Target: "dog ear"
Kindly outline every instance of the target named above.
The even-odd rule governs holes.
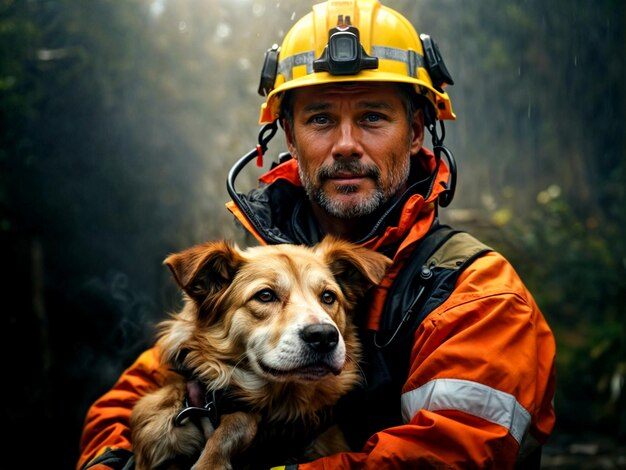
[[[230,284],[237,270],[243,261],[239,251],[232,243],[225,241],[217,241],[200,244],[179,253],[172,254],[165,259],[164,264],[169,267],[177,284],[200,306],[209,298],[212,298]]]
[[[381,281],[392,262],[387,256],[372,250],[332,237],[327,237],[315,248],[321,252],[336,279],[350,302],[355,302],[364,295],[367,290]]]

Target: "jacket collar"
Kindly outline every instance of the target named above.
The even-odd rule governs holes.
[[[246,195],[239,194],[239,200],[227,203],[227,207],[244,226],[263,244],[290,243],[312,245],[318,242],[324,236],[313,218],[306,195],[299,179],[297,161],[290,159],[278,165],[259,179],[260,186],[252,190]],[[387,252],[390,248],[394,253],[400,244],[404,245],[407,237],[416,230],[415,225],[425,225],[417,231],[424,234],[434,219],[437,198],[445,188],[449,173],[448,169],[443,161],[437,162],[432,152],[422,148],[419,154],[412,157],[412,167],[408,187],[403,193],[379,210],[377,221],[368,235],[358,243],[373,249]]]

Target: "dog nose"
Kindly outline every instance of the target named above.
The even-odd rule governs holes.
[[[327,353],[336,347],[339,338],[337,329],[333,325],[327,324],[315,324],[313,325],[309,325],[303,328],[300,332],[300,336],[304,342],[308,344],[313,350],[319,353]]]

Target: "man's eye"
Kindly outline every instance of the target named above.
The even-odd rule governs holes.
[[[328,124],[330,120],[327,116],[323,115],[315,115],[317,116],[313,116],[310,120],[311,123],[322,125]]]
[[[380,114],[376,113],[369,113],[364,116],[364,120],[370,123],[379,122],[381,119],[382,121],[382,116]]]
[[[330,291],[324,291],[321,296],[321,302],[325,304],[329,305],[333,304],[336,300],[337,296],[336,298],[336,294]]]
[[[273,302],[278,300],[278,298],[274,291],[270,289],[264,289],[255,294],[254,298],[258,301],[265,303]]]

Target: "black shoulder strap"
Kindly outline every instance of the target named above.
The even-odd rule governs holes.
[[[386,348],[393,342],[405,340],[408,334],[412,334],[423,319],[449,296],[454,287],[454,283],[465,267],[478,257],[491,249],[464,231],[454,229],[436,220],[427,234],[407,259],[389,291],[381,320],[379,331],[374,337],[374,345],[380,349]]]
[[[405,262],[401,270],[393,284],[388,294],[379,328],[381,332],[394,332],[392,337],[387,339],[384,344],[379,344],[375,336],[376,345],[381,348],[393,341],[403,324],[407,322],[414,313],[418,303],[425,292],[426,283],[431,274],[427,265],[427,261],[437,249],[455,234],[460,232],[447,225],[441,224],[436,220],[429,231]],[[407,284],[414,284],[420,281],[420,285],[414,295],[407,295]]]
[[[466,232],[458,231],[443,244],[427,259],[426,264],[433,273],[429,294],[422,305],[418,319],[419,323],[431,312],[445,301],[451,294],[461,273],[478,258],[493,250]]]

